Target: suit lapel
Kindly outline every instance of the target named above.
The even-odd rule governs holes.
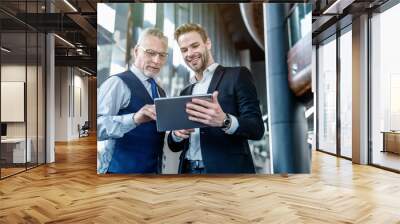
[[[191,95],[193,91],[194,85],[196,84],[191,84],[188,88],[188,93]]]
[[[193,89],[195,84],[191,84],[185,88],[182,92],[182,95],[192,95]]]
[[[214,73],[208,89],[207,92],[208,93],[213,93],[217,88],[223,76],[224,72],[224,67],[220,65],[219,64]]]
[[[218,65],[218,66],[214,72],[213,76],[208,89],[207,92],[207,93],[211,93],[215,91],[219,84],[223,76],[224,72],[224,67],[220,65]],[[182,95],[191,95],[195,84],[191,84],[185,88],[183,92],[182,90]]]

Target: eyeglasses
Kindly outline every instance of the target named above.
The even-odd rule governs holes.
[[[159,55],[161,60],[166,60],[166,59],[168,55],[168,53],[162,52],[158,52],[151,49],[147,49],[141,46],[138,47],[140,48],[144,51],[146,55],[150,57],[154,57],[158,55]]]

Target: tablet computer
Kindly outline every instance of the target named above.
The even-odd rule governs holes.
[[[155,98],[156,119],[157,129],[159,132],[164,131],[176,130],[185,129],[205,127],[208,126],[198,122],[192,121],[188,119],[188,115],[186,111],[186,104],[192,101],[193,98],[198,98],[207,100],[211,101],[212,97],[212,94],[206,94],[202,95],[194,95],[184,96],[165,98]]]

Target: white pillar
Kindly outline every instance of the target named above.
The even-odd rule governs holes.
[[[55,66],[55,52],[54,34],[47,34],[46,39],[46,59],[47,63],[46,72],[46,128],[46,163],[50,163],[55,162],[55,147],[54,143],[55,129],[55,74],[54,70]]]
[[[368,164],[368,38],[368,15],[361,15],[361,16],[353,20],[352,27],[352,70],[353,74],[352,79],[352,96],[353,94],[352,105],[352,162],[360,164]]]

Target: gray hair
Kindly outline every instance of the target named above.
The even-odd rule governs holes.
[[[161,31],[157,28],[146,28],[146,29],[142,31],[139,37],[139,39],[137,45],[141,44],[144,38],[150,35],[158,38],[162,40],[167,46],[168,44],[168,38],[164,35],[162,31]]]

